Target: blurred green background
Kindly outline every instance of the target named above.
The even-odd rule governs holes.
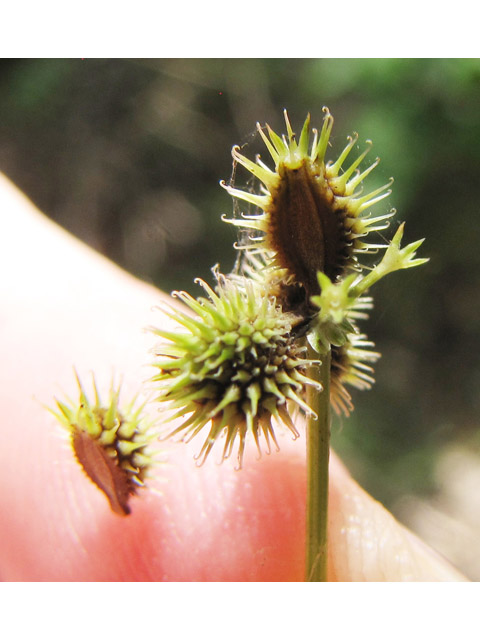
[[[375,309],[366,331],[383,355],[376,368],[377,383],[371,392],[353,392],[356,410],[351,418],[333,422],[333,445],[365,488],[396,512],[405,494],[428,500],[440,491],[435,466],[441,452],[454,443],[479,454],[480,319],[480,198],[478,192],[480,161],[480,61],[476,59],[41,59],[2,60],[0,72],[0,167],[42,210],[67,229],[129,271],[165,289],[184,288],[196,295],[195,276],[210,280],[210,267],[218,262],[228,272],[235,259],[233,228],[220,222],[221,213],[232,213],[231,199],[217,182],[231,177],[231,145],[248,143],[247,156],[262,149],[254,130],[257,120],[283,131],[282,109],[287,107],[294,129],[299,130],[308,111],[314,127],[321,124],[322,106],[327,104],[335,119],[330,158],[344,147],[347,135],[357,130],[361,149],[366,138],[373,141],[372,161],[378,153],[382,160],[369,181],[373,188],[395,176],[392,196],[373,210],[397,208],[397,221],[407,221],[405,242],[427,237],[419,255],[432,258],[426,266],[390,276],[375,288]]]

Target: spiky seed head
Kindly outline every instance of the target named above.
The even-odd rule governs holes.
[[[96,383],[93,377],[93,386],[95,401],[91,403],[76,372],[75,373],[79,390],[79,398],[76,402],[67,398],[63,401],[56,399],[57,410],[50,410],[68,431],[75,456],[86,474],[108,498],[111,508],[116,514],[124,516],[130,514],[129,497],[136,493],[138,488],[144,486],[146,478],[155,462],[154,454],[149,445],[156,436],[153,432],[153,422],[144,415],[144,404],[137,406],[135,400],[120,409],[119,405],[120,385],[115,388],[112,383],[107,404],[102,404]]]
[[[232,224],[255,231],[250,248],[259,248],[270,252],[276,265],[286,270],[300,287],[304,287],[306,300],[319,293],[318,271],[323,272],[332,280],[358,268],[357,254],[372,252],[384,246],[365,242],[365,237],[369,232],[385,229],[394,211],[373,218],[367,212],[372,206],[390,194],[391,180],[385,185],[366,194],[362,194],[362,182],[378,164],[378,159],[363,171],[357,169],[371,148],[371,143],[367,141],[367,149],[348,165],[347,159],[358,140],[357,134],[348,138],[348,143],[335,162],[326,162],[325,158],[334,119],[326,107],[320,135],[316,130],[310,143],[310,115],[306,118],[298,143],[285,110],[286,134],[280,137],[266,125],[267,134],[258,124],[258,130],[275,164],[274,169],[269,168],[258,156],[255,163],[240,153],[237,146],[231,151],[235,161],[242,165],[262,183],[262,194],[254,194],[222,183],[230,194],[259,208],[263,212],[257,215],[245,215],[240,219],[226,220]]]
[[[261,438],[265,439],[268,453],[272,443],[279,449],[274,430],[274,418],[284,424],[295,439],[299,434],[290,416],[288,405],[294,405],[310,413],[309,407],[303,399],[306,385],[321,386],[306,375],[306,368],[314,363],[304,357],[305,349],[294,342],[291,336],[291,325],[295,318],[279,308],[274,297],[265,294],[265,288],[246,278],[231,279],[217,273],[217,287],[215,292],[205,282],[198,280],[207,296],[195,299],[185,292],[174,293],[193,313],[166,310],[167,314],[182,326],[178,332],[154,328],[153,332],[162,339],[155,350],[157,374],[153,378],[154,383],[161,385],[158,400],[174,411],[170,420],[184,418],[181,424],[168,432],[166,438],[180,433],[186,442],[201,432],[207,432],[207,436],[197,457],[199,464],[203,463],[217,440],[224,435],[222,460],[230,456],[238,440],[238,468],[241,468],[247,436],[252,437],[261,456]]]

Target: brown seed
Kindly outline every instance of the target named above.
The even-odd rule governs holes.
[[[317,271],[322,271],[332,279],[341,273],[342,253],[345,248],[345,232],[339,222],[339,212],[335,210],[333,194],[324,181],[317,180],[311,162],[306,158],[296,169],[284,165],[280,166],[281,178],[277,188],[271,190],[272,201],[267,210],[269,227],[267,236],[270,247],[277,254],[277,262],[294,276],[295,280],[303,285],[309,297],[320,292],[316,275]]]
[[[130,513],[128,502],[130,494],[130,484],[127,472],[118,466],[115,460],[110,457],[99,442],[83,431],[77,429],[72,436],[72,443],[76,457],[89,477],[106,495],[114,512],[124,517]]]

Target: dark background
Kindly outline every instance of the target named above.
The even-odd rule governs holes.
[[[183,288],[196,295],[195,276],[210,280],[210,267],[218,262],[227,273],[234,263],[234,229],[220,221],[221,213],[232,213],[231,197],[217,184],[231,175],[231,145],[249,143],[248,156],[261,149],[254,124],[267,122],[277,131],[283,132],[282,109],[287,107],[294,129],[299,131],[307,112],[311,113],[313,126],[321,126],[323,104],[328,106],[335,118],[330,159],[344,147],[347,135],[358,130],[361,150],[366,139],[373,140],[372,161],[377,154],[383,159],[368,181],[372,188],[395,176],[392,195],[373,209],[379,215],[394,206],[398,212],[389,238],[399,221],[407,221],[405,243],[427,237],[418,255],[432,258],[426,266],[392,275],[374,288],[375,308],[366,330],[383,357],[376,366],[376,385],[370,392],[354,393],[356,410],[350,419],[334,420],[333,445],[365,488],[396,512],[403,497],[412,495],[431,504],[442,493],[436,466],[440,455],[453,446],[480,453],[479,419],[480,213],[478,189],[480,161],[480,60],[469,59],[3,59],[0,68],[0,167],[41,209],[68,230],[134,274],[167,290]]]

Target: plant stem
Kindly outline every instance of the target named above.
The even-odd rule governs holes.
[[[327,525],[328,503],[328,481],[330,426],[330,374],[331,352],[329,348],[326,353],[321,355],[322,365],[311,365],[308,375],[321,383],[324,391],[319,391],[313,387],[309,387],[307,401],[310,407],[318,416],[317,420],[310,416],[307,419],[307,487],[306,510],[306,581],[327,581]],[[319,355],[312,351],[309,357],[315,358]]]

